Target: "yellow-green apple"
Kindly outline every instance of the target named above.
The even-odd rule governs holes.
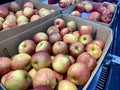
[[[0,5],[0,17],[6,18],[5,17],[9,14],[9,10],[7,9],[8,8],[3,5]]]
[[[31,69],[30,69],[28,73],[32,80],[34,79],[35,75],[37,72],[38,71],[34,68],[33,68]]]
[[[99,12],[95,11],[91,12],[88,16],[87,19],[91,20],[98,21],[100,20],[101,14]]]
[[[20,15],[19,17],[18,15],[17,22],[17,23],[24,22],[28,23],[29,21],[29,20],[26,16],[22,15]]]
[[[77,86],[70,81],[68,80],[61,80],[58,85],[58,90],[78,90]]]
[[[62,80],[63,80],[63,74],[60,73],[53,70],[54,76],[55,74],[56,79],[58,82]]]
[[[27,7],[34,8],[34,4],[32,2],[28,1],[24,3],[23,8]]]
[[[7,90],[27,90],[30,84],[31,84],[31,80],[30,76],[29,76],[27,71],[21,70],[16,70],[14,71],[13,71],[7,75],[6,79],[4,83],[4,85]],[[11,77],[12,77],[12,78],[11,79]]]
[[[0,76],[2,76],[9,72],[11,69],[11,59],[7,57],[3,56],[4,57],[0,57]]]
[[[27,7],[26,6],[23,10],[23,13],[26,17],[31,18],[32,14],[33,16],[34,14],[35,13],[33,8]]]
[[[79,42],[75,42],[71,44],[69,48],[70,50],[70,54],[75,58],[77,58],[79,54],[83,53],[84,51],[84,45]]]
[[[9,7],[8,7],[10,11],[15,12],[19,11],[21,8],[19,4],[15,2],[10,2],[9,5]]]
[[[52,47],[50,42],[45,40],[41,41],[37,44],[35,51],[37,52],[40,51],[44,51],[43,50],[48,52],[51,53]]]
[[[30,19],[31,22],[35,21],[41,18],[40,17],[39,15],[32,15]]]
[[[73,34],[71,33],[67,33],[69,34],[65,34],[63,37],[63,41],[68,44],[71,44],[78,41],[77,37]]]
[[[99,38],[97,38],[93,40],[92,43],[94,43],[98,44],[101,48],[102,50],[104,48],[105,42]]]
[[[38,87],[31,89],[34,90],[53,90],[51,86],[49,85],[39,85]]]
[[[76,62],[80,62],[85,64],[90,68],[88,69],[92,70],[96,67],[97,63],[96,59],[94,59],[88,52],[84,52],[80,54],[77,58]]]
[[[87,65],[79,62],[80,63],[75,63],[70,66],[68,70],[67,75],[69,80],[76,85],[84,85],[88,80],[90,76],[90,70]]]
[[[71,15],[81,17],[81,13],[79,11],[75,10],[71,12]]]
[[[112,20],[112,14],[108,13],[104,13],[106,14],[102,14],[101,17],[101,21],[105,23],[110,23]]]
[[[93,7],[91,3],[86,3],[84,6],[84,11],[87,12],[91,12],[93,9]]]
[[[53,21],[53,25],[54,25],[61,30],[61,29],[65,27],[65,21],[61,18],[57,18]]]
[[[52,13],[51,12],[49,9],[45,9],[44,11],[43,9],[40,13],[40,9],[38,12],[41,18],[46,16]]]
[[[15,14],[15,15],[17,18],[22,15],[23,15],[23,11],[21,9],[19,12],[18,10]]]
[[[15,22],[16,22],[17,19],[15,15],[10,14],[6,16],[5,20],[11,20]]]
[[[80,42],[84,45],[86,46],[87,44],[91,43],[93,39],[91,35],[87,34],[82,34],[79,39],[79,43]]]
[[[33,80],[33,87],[35,88],[39,86],[40,85],[49,85],[53,88],[51,89],[54,89],[57,83],[56,82],[56,78],[52,70],[53,69],[47,68],[43,68],[39,70],[38,71],[35,76]]]
[[[70,28],[66,27],[60,30],[60,32],[61,36],[64,36],[66,34],[71,33],[71,32]]]
[[[53,63],[52,61],[52,66],[54,70],[60,73],[66,73],[71,64],[71,62],[67,55],[63,54],[57,54],[54,58]]]
[[[62,39],[62,35],[61,37],[60,33],[56,32],[51,33],[49,36],[48,34],[49,41],[52,45],[53,44],[58,41],[61,41]]]
[[[59,0],[59,5],[62,9],[63,8],[70,6],[70,1],[68,0]]]
[[[59,32],[59,29],[55,26],[54,25],[50,26],[47,30],[47,35],[49,35],[54,32]]]
[[[83,13],[84,12],[84,8],[83,4],[79,3],[75,6],[75,10],[80,11],[78,12]]]
[[[102,54],[102,50],[99,45],[98,45],[95,43],[91,43],[86,46],[86,50],[93,58],[98,59],[100,58]]]
[[[16,55],[12,56],[11,67],[13,70],[24,69],[25,70],[29,70],[31,68],[30,59],[31,61],[31,56],[29,54],[23,53],[19,53],[21,54],[14,54]]]
[[[62,53],[63,54],[67,54],[68,52],[68,47],[66,43],[62,41],[58,41],[54,43],[52,47],[52,50],[53,54],[57,55],[58,54]]]
[[[42,32],[37,32],[33,37],[33,39],[36,43],[40,43],[39,42],[44,40],[48,40],[48,37],[46,33]]]
[[[77,25],[75,21],[68,21],[66,25],[69,29],[70,27],[70,29],[73,33],[77,28]]]
[[[25,40],[23,40],[18,46],[18,52],[21,53],[26,53],[31,55],[35,52],[36,44],[33,40],[27,39]]]
[[[46,51],[39,51],[37,52],[32,55],[31,62],[32,67],[36,69],[37,70],[41,69],[42,68],[50,67],[52,62],[51,59],[50,54]]]
[[[88,34],[92,35],[93,33],[93,27],[88,25],[81,25],[79,28],[79,32],[81,35],[84,34]]]

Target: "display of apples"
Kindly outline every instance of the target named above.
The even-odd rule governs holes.
[[[42,18],[46,16],[55,12],[55,11],[56,10],[52,9],[53,10],[45,8],[43,9],[44,8],[39,8],[38,10],[37,6],[36,8],[33,2],[27,1],[21,6],[22,5],[18,5],[20,4],[16,2],[12,2],[8,3],[8,7],[7,7],[4,5],[0,5],[0,22],[1,20],[0,25],[0,31],[2,30],[6,30],[11,28],[20,26],[25,24],[29,24],[27,23],[32,22]]]
[[[10,57],[0,57],[0,70],[1,82],[5,88],[12,90],[41,90],[41,89],[48,90],[78,90],[77,86],[80,85],[85,85],[87,81],[88,81],[90,77],[92,72],[97,65],[97,62],[101,56],[102,55],[105,44],[105,42],[98,37],[93,38],[94,31],[94,27],[93,27],[89,25],[77,25],[77,23],[73,20],[72,22],[71,20],[65,21],[64,19],[60,18],[55,18],[52,23],[44,32],[40,31],[36,32],[30,39],[28,38],[24,40],[21,41],[18,45],[18,53]],[[19,82],[20,86],[21,87],[15,87],[18,86]]]
[[[105,2],[101,3],[95,3],[91,1],[82,1],[82,2],[77,4],[74,9],[75,10],[71,11],[71,15],[76,16],[78,16],[89,20],[96,21],[108,24],[111,23],[112,20],[116,9],[114,4],[109,3]]]

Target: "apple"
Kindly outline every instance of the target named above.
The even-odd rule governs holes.
[[[52,62],[51,59],[50,54],[46,51],[39,51],[37,52],[32,55],[31,62],[32,67],[36,69],[37,70],[42,69],[40,68],[45,68],[50,66]]]
[[[93,39],[91,35],[87,34],[82,34],[79,39],[79,40],[82,44],[86,46],[88,44],[91,42],[92,42]]]
[[[3,26],[1,20],[0,23],[0,32],[3,28]]]
[[[17,24],[18,27],[22,25],[24,25],[28,23],[26,22],[21,22]]]
[[[53,72],[55,76],[57,81],[60,82],[62,79],[63,81],[63,74],[57,72],[53,70]]]
[[[84,52],[80,54],[77,58],[76,62],[80,62],[85,64],[90,68],[88,69],[92,70],[96,67],[97,63],[96,59],[94,59],[88,52]]]
[[[98,59],[100,58],[102,54],[102,50],[99,45],[98,45],[95,43],[91,43],[86,46],[86,50],[93,58]]]
[[[51,33],[48,37],[50,43],[53,44],[58,41],[61,41],[62,39],[61,35],[59,34],[61,33],[56,32],[52,32],[54,33]]]
[[[19,12],[18,10],[15,14],[16,17],[18,17],[22,15],[23,15],[23,11],[21,9]]]
[[[39,86],[40,85],[49,85],[53,88],[51,89],[54,89],[57,83],[56,80],[56,78],[52,70],[53,69],[47,68],[42,68],[39,70],[38,71],[35,76],[33,80],[33,87],[35,88]]]
[[[44,41],[40,41],[37,45],[35,50],[36,52],[40,51],[44,51],[43,50],[48,52],[51,53],[52,46],[51,45],[49,41],[43,40]]]
[[[105,42],[99,38],[97,38],[93,40],[92,43],[94,43],[98,44],[101,48],[102,50],[104,48],[105,44]]]
[[[16,70],[14,71],[13,71],[9,74],[8,74],[4,83],[5,88],[8,90],[27,90],[31,82],[31,80],[29,76],[27,71],[21,70]],[[11,79],[11,77],[12,77],[12,78]]]
[[[33,68],[31,69],[30,69],[28,73],[29,75],[32,79],[33,80],[35,76],[35,75],[37,72],[38,71],[34,68]]]
[[[48,37],[46,33],[42,32],[37,32],[33,37],[33,39],[36,43],[40,43],[39,42],[44,40],[48,40]]]
[[[66,27],[60,30],[60,32],[61,36],[64,36],[66,34],[71,33],[71,32],[70,28]]]
[[[16,12],[20,10],[21,8],[19,4],[15,2],[10,2],[9,4],[9,8],[8,6],[9,10],[11,10],[12,12]]]
[[[76,3],[78,1],[74,0],[70,0],[70,5],[72,5]]]
[[[0,17],[0,22],[4,22],[5,19],[2,17]]]
[[[57,27],[52,25],[53,26],[50,26],[47,30],[47,35],[49,35],[54,32],[59,32],[60,31]]]
[[[40,10],[39,8],[38,12],[41,18],[46,16],[52,13],[51,12],[49,9],[47,9],[40,11]]]
[[[31,90],[53,90],[51,86],[49,85],[39,85],[39,86]]]
[[[68,0],[59,0],[59,5],[62,9],[63,8],[70,6],[70,1]]]
[[[27,39],[23,40],[18,46],[18,52],[21,53],[26,53],[30,55],[31,55],[35,52],[36,44],[33,40]]]
[[[78,90],[77,86],[70,81],[68,80],[61,80],[58,85],[58,90]]]
[[[81,17],[81,13],[79,11],[75,10],[73,11],[72,11],[71,15]]]
[[[66,25],[72,32],[76,30],[77,29],[77,25],[75,21],[68,21]]]
[[[101,16],[102,15],[98,12],[95,11],[91,12],[88,16],[89,21],[90,20],[99,21]]]
[[[80,34],[78,30],[77,30],[72,33],[77,39],[78,42],[80,35]]]
[[[69,80],[76,85],[84,85],[88,80],[90,76],[90,70],[87,65],[79,62],[80,63],[75,63],[70,66],[68,70],[67,75]]]
[[[48,4],[56,4],[58,0],[48,0]]]
[[[30,63],[31,57],[29,54],[21,53],[19,54],[14,54],[16,55],[12,56],[11,67],[13,70],[24,69],[25,70],[29,70],[31,67]]]
[[[65,27],[65,21],[61,18],[57,18],[53,21],[53,25],[54,25],[61,30],[61,29]]]
[[[31,23],[32,22],[41,18],[40,17],[39,15],[32,15],[30,19]]]
[[[78,12],[82,13],[84,12],[84,8],[83,4],[80,3],[75,6],[75,10],[80,11]]]
[[[82,1],[81,3],[83,6],[87,4],[89,4],[89,2],[87,1]]]
[[[54,58],[54,59],[52,63],[53,70],[54,70],[60,73],[66,73],[71,64],[71,62],[67,56],[68,55],[62,54],[57,54]]]
[[[84,45],[79,42],[75,42],[71,44],[69,50],[70,48],[70,52],[73,57],[77,58],[79,54],[82,54],[80,53],[84,52]]]
[[[94,9],[93,8],[92,4],[88,3],[84,5],[84,11],[86,12],[90,12]]]
[[[8,73],[11,69],[11,59],[7,57],[3,56],[1,57],[0,58],[0,76],[2,76]]]
[[[32,14],[33,16],[34,14],[35,13],[33,8],[27,7],[26,6],[23,10],[23,13],[26,17],[31,18]]]
[[[16,22],[17,19],[15,15],[9,14],[10,15],[6,16],[5,20],[11,20],[15,22]]]
[[[58,41],[54,43],[52,47],[52,50],[53,54],[57,55],[58,54],[62,53],[63,54],[67,54],[68,52],[68,47],[66,43],[62,41]]]
[[[24,22],[28,23],[29,21],[29,20],[26,16],[22,15],[20,15],[17,19],[17,23]]]
[[[100,13],[101,15],[103,12],[104,10],[105,12],[106,8],[106,7],[102,5],[100,5],[98,9],[96,11]]]
[[[66,33],[63,37],[63,41],[68,44],[71,44],[78,41],[77,37],[73,34],[71,33],[67,34]]]
[[[110,13],[106,14],[102,14],[101,17],[101,21],[105,23],[110,23],[112,20],[112,14],[108,14]]]
[[[82,34],[87,34],[92,35],[93,33],[93,27],[88,25],[81,25],[79,28],[79,32],[82,36]]]
[[[9,13],[9,11],[5,6],[1,5],[0,6],[0,17],[1,17],[5,18]]]
[[[34,4],[32,2],[28,1],[24,3],[23,8],[30,7],[30,8],[34,8]]]
[[[71,62],[71,64],[75,63],[77,61],[72,57],[74,56],[68,55],[67,56]]]
[[[96,11],[97,11],[100,6],[100,4],[96,3],[94,3],[93,6],[93,10]]]
[[[113,5],[109,4],[107,7],[107,11],[108,11],[113,14],[115,11],[115,7]]]

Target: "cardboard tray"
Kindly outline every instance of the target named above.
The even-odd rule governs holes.
[[[50,9],[54,9],[57,10],[53,13],[44,17],[32,22],[30,22],[27,24],[20,26],[11,28],[11,29],[0,31],[0,41],[1,41],[10,37],[17,34],[30,28],[42,23],[47,20],[51,18],[56,16],[56,15],[60,14],[60,9],[56,6],[47,5],[39,2],[36,0],[16,0],[16,1],[21,7],[25,2],[29,1],[33,2],[35,6],[37,9],[44,8]],[[8,7],[9,3],[7,3],[3,5],[7,6],[5,7]]]
[[[0,42],[0,56],[7,56],[11,57],[19,52],[17,52],[18,50],[18,46],[20,43],[21,42],[26,39],[32,39],[34,34],[41,31],[43,32],[47,32],[45,31],[49,28],[47,27],[50,27],[55,19],[59,17],[64,19],[66,23],[67,22],[71,20],[75,21],[76,22],[78,27],[82,25],[90,25],[95,29],[93,30],[97,30],[97,32],[96,37],[101,39],[105,42],[105,46],[103,50],[102,56],[100,58],[97,63],[97,65],[91,74],[91,76],[87,82],[83,87],[83,88],[81,89],[86,90],[88,86],[93,78],[95,74],[99,68],[109,48],[112,41],[113,36],[112,34],[112,30],[109,28],[93,22],[80,18],[73,16],[65,14],[61,14],[57,16],[53,18],[52,18],[45,22],[41,24],[31,28],[30,29],[20,33],[14,36]],[[80,88],[79,90],[81,90]]]
[[[94,22],[98,23],[98,24],[101,24],[105,26],[110,27],[112,24],[114,20],[116,14],[116,11],[117,11],[117,5],[116,4],[113,4],[108,2],[103,2],[104,3],[112,4],[115,7],[115,11],[113,15],[112,20],[110,23],[107,24],[108,23],[100,22],[100,21],[93,21]],[[75,5],[70,7],[70,8],[68,8],[62,11],[63,14],[71,14],[73,10],[74,12],[75,6],[78,4]],[[89,13],[84,12],[82,13],[82,17],[79,17],[79,18],[83,18],[90,21],[92,21],[92,20],[87,19],[87,17]],[[97,4],[103,4],[99,2],[92,2],[92,1],[88,1],[88,2],[90,2],[91,4],[94,4],[97,3]],[[86,0],[87,1],[87,0]],[[81,2],[80,2],[81,3]]]

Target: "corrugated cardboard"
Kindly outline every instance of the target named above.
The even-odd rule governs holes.
[[[45,31],[49,28],[47,27],[50,27],[55,19],[59,17],[64,19],[67,22],[71,20],[75,21],[76,22],[78,27],[82,25],[90,25],[95,29],[93,30],[97,30],[97,35],[95,36],[101,39],[105,42],[105,47],[104,47],[102,55],[100,59],[98,60],[96,68],[95,68],[91,74],[91,76],[86,84],[84,85],[83,90],[86,90],[89,84],[93,78],[95,74],[100,66],[109,48],[112,41],[113,36],[112,34],[112,30],[109,28],[105,26],[103,26],[101,25],[87,20],[73,16],[65,14],[60,14],[62,15],[59,15],[41,24],[29,29],[29,30],[23,32],[19,34],[5,40],[0,42],[0,56],[9,56],[11,57],[17,53],[19,52],[17,52],[18,50],[18,46],[20,43],[21,42],[26,39],[31,39],[34,37],[32,36],[36,34],[35,33],[42,31],[43,32],[47,32]]]
[[[113,22],[115,17],[115,18],[116,12],[117,11],[117,5],[108,2],[105,2],[106,3],[112,4],[115,7],[115,11],[112,18],[112,21],[109,23],[100,22],[100,21],[93,21],[94,22],[98,23],[98,24],[102,24],[103,25],[109,27],[112,25]],[[62,11],[63,14],[71,14],[73,10],[74,11],[76,5],[78,5],[77,4],[70,7],[70,8],[68,8]],[[95,3],[102,4],[102,3],[99,2],[92,2],[92,1],[88,1],[88,2],[90,2],[91,4],[95,4]],[[90,20],[85,18],[83,19]],[[79,17],[79,18],[82,18],[82,17]],[[87,0],[84,0],[87,1]],[[80,3],[82,2],[82,1]],[[91,21],[92,21],[92,20]]]
[[[15,1],[22,7],[22,6],[25,2],[29,1],[33,2],[35,6],[37,9],[44,8],[50,9],[54,9],[57,10],[53,13],[49,15],[39,19],[40,20],[33,21],[35,22],[30,22],[27,24],[20,26],[11,28],[11,29],[0,31],[0,41],[1,41],[10,37],[17,34],[30,28],[42,23],[47,20],[51,18],[56,16],[56,15],[60,14],[60,9],[58,7],[44,4],[39,2],[35,0],[19,0]],[[9,3],[5,4],[4,4],[7,8],[9,4]]]

